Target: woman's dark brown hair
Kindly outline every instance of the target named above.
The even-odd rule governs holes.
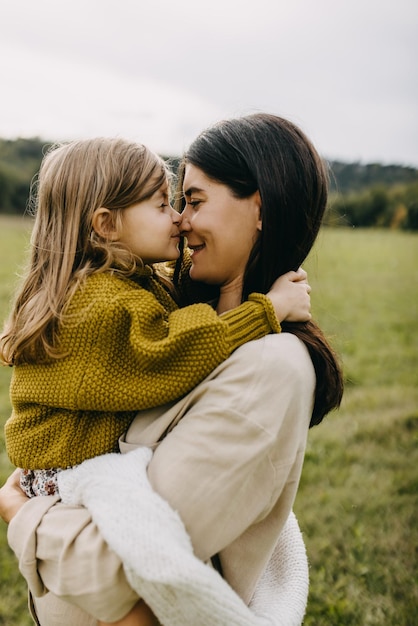
[[[244,278],[243,300],[252,292],[267,293],[276,279],[285,272],[298,269],[309,254],[317,236],[327,204],[328,184],[327,169],[312,144],[300,129],[288,120],[273,115],[260,113],[221,122],[202,132],[191,145],[183,161],[183,170],[186,163],[193,164],[214,180],[227,186],[237,198],[247,198],[258,189],[262,202],[262,232],[250,255]],[[327,413],[340,405],[343,391],[343,380],[341,368],[336,355],[316,323],[312,321],[305,323],[282,323],[283,331],[293,333],[306,344],[315,369],[317,382],[314,407],[310,425],[319,424]],[[180,185],[182,181],[182,167],[180,173]]]

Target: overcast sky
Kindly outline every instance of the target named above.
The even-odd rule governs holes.
[[[418,0],[0,0],[0,137],[38,136],[49,141],[104,135],[116,135],[140,140],[162,154],[180,154],[199,131],[221,118],[263,110],[290,118],[305,130],[325,157],[347,161],[395,163],[418,166]]]

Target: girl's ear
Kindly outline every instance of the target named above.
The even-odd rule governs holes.
[[[118,233],[114,223],[112,211],[104,207],[99,207],[101,208],[96,209],[93,215],[92,222],[92,227],[96,234],[103,239],[112,241],[116,241],[118,238]]]

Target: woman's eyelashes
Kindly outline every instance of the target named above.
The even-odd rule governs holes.
[[[186,201],[187,205],[191,207],[192,209],[196,209],[201,202],[201,200],[195,199],[190,199]]]

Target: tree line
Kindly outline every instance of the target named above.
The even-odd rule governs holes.
[[[342,163],[338,161],[330,162],[330,197],[325,222],[331,226],[380,227],[409,230],[418,230],[418,169],[399,165],[384,165],[376,163],[367,164],[353,163]]]
[[[411,230],[418,230],[418,169],[399,165],[385,165],[377,163],[363,164],[358,162],[348,163],[337,161],[329,161],[330,175],[330,199],[325,221],[330,226],[384,227]],[[51,144],[37,138],[20,138],[13,140],[0,139],[0,213],[23,214],[26,209],[31,182],[38,170],[44,153]],[[179,163],[178,157],[163,156],[175,166]]]

